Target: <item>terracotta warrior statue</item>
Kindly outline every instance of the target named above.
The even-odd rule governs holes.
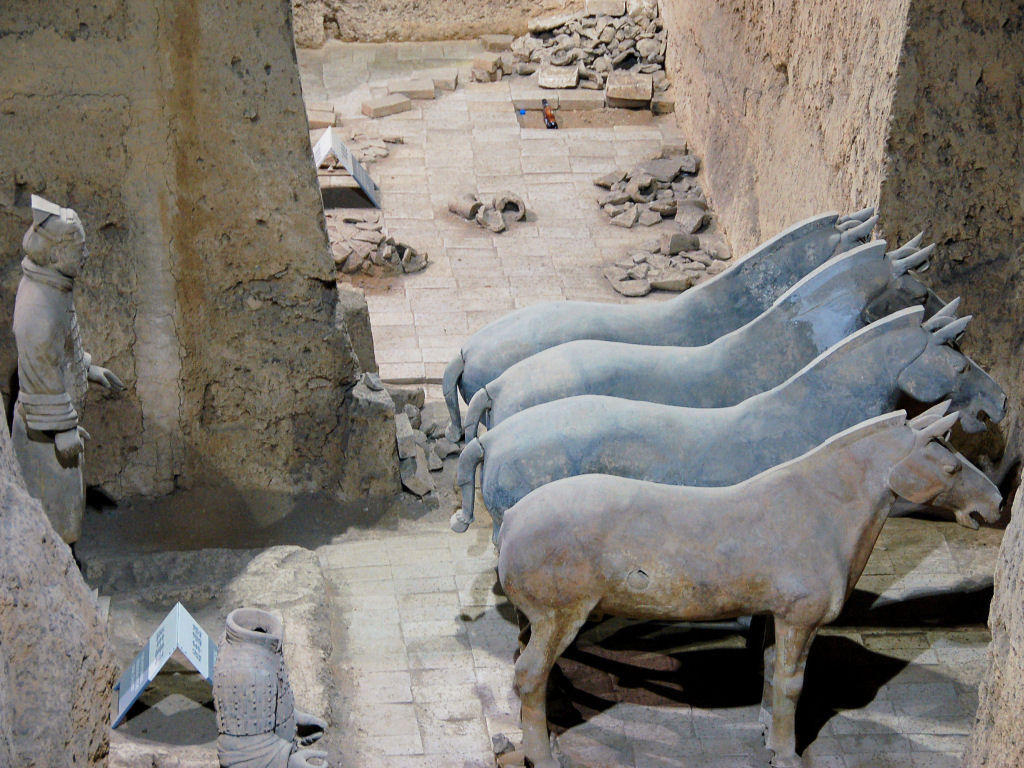
[[[23,274],[15,301],[13,327],[18,353],[19,390],[12,428],[13,444],[29,493],[40,500],[56,532],[70,545],[80,537],[84,505],[84,484],[83,477],[84,441],[90,436],[80,425],[81,410],[89,381],[119,392],[125,385],[108,369],[92,364],[91,356],[83,350],[73,299],[74,282],[87,258],[84,229],[76,212],[32,195],[33,222],[22,241],[26,256],[22,263]]]
[[[296,709],[283,654],[283,625],[279,617],[273,613],[253,608],[239,608],[228,614],[224,635],[219,645],[214,669],[213,690],[219,735],[217,741],[219,761],[223,768],[321,768],[326,763],[327,751],[303,749],[321,738],[327,726],[324,720]]]

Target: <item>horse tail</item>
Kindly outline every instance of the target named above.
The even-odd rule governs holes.
[[[479,424],[487,413],[489,413],[493,404],[493,399],[485,386],[476,392],[471,399],[467,409],[466,420],[464,428],[466,440],[471,441],[477,437]]]
[[[452,530],[459,533],[465,532],[474,519],[474,510],[476,483],[476,467],[482,463],[484,454],[483,447],[477,437],[467,443],[460,456],[457,467],[457,483],[460,488],[462,496],[462,508],[455,511],[450,520]]]
[[[447,437],[456,443],[462,437],[463,429],[459,404],[458,386],[465,368],[465,362],[462,350],[446,365],[442,380],[442,390],[444,399],[449,412],[452,434]]]

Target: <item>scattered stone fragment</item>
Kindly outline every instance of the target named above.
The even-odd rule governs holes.
[[[626,178],[626,172],[616,170],[594,179],[594,184],[604,188],[609,189]]]
[[[520,62],[516,64],[515,73],[521,76],[528,76],[534,74],[537,70],[537,64],[530,62]]]
[[[387,86],[389,94],[399,94],[404,95],[412,99],[434,99],[436,96],[434,80],[426,78],[418,78],[414,79],[402,80],[388,82]]]
[[[659,182],[666,183],[671,183],[681,171],[683,160],[682,156],[669,156],[651,160],[641,163],[638,167],[641,171],[649,175]]]
[[[377,118],[399,113],[412,109],[412,102],[408,97],[397,94],[393,94],[363,101],[361,109],[363,114],[371,118]]]
[[[458,445],[444,436],[438,438],[434,444],[433,449],[438,456],[443,459],[450,455],[458,453],[460,450]]]
[[[424,390],[420,387],[404,387],[390,384],[384,385],[380,383],[379,376],[376,383],[380,384],[380,388],[386,388],[395,404],[396,411],[403,411],[408,404],[418,410],[423,407],[425,396]],[[364,377],[368,375],[377,376],[376,374],[364,374]]]
[[[662,215],[654,210],[646,209],[639,214],[638,223],[644,226],[652,226],[661,222],[662,220]]]
[[[489,74],[495,74],[500,67],[501,61],[500,53],[486,52],[480,54],[473,59],[472,67],[483,71]]]
[[[337,267],[342,267],[353,253],[352,247],[344,243],[333,243],[331,247],[333,259]]]
[[[708,275],[716,275],[722,272],[730,266],[726,261],[715,260],[711,265],[709,265],[706,271]]]
[[[698,174],[700,162],[698,156],[692,155],[685,155],[681,160],[680,169],[683,173],[690,174]]]
[[[418,445],[414,445],[413,453],[409,458],[405,458],[400,461],[400,473],[402,485],[407,489],[418,496],[424,496],[433,491],[434,487],[430,474],[429,464],[424,448]]]
[[[699,278],[699,273],[692,271],[682,271],[678,272],[667,273],[650,281],[651,289],[681,292],[693,286]]]
[[[514,746],[507,736],[503,733],[499,733],[491,737],[492,745],[492,749],[495,756],[500,756],[513,750]]]
[[[419,251],[409,246],[398,246],[398,251],[403,273],[412,273],[423,270],[427,266],[428,260],[427,254]]]
[[[376,230],[372,230],[368,231],[358,231],[352,234],[350,240],[362,241],[376,245],[382,242],[386,237],[383,232]]]
[[[647,279],[628,279],[612,283],[612,287],[620,294],[629,297],[640,297],[648,294],[653,288]]]
[[[657,212],[664,217],[674,217],[677,209],[677,202],[674,198],[658,199],[650,203],[650,209]]]
[[[675,110],[675,98],[662,93],[655,93],[651,101],[650,106],[652,113],[659,115],[672,114]]]
[[[550,31],[567,24],[577,18],[574,14],[554,14],[542,17],[531,18],[528,23],[528,29],[531,34],[538,34]]]
[[[614,225],[626,228],[632,228],[637,222],[639,217],[637,205],[630,205],[625,211],[613,217],[610,223]]]
[[[500,52],[508,50],[511,46],[514,40],[514,36],[507,34],[485,34],[480,37],[480,41],[486,51],[493,52]]]
[[[412,458],[415,454],[416,442],[414,434],[414,430],[407,415],[404,411],[396,414],[395,420],[396,424],[396,439],[399,458],[403,459]]]
[[[537,77],[538,79],[538,84],[541,88],[556,89],[560,89],[575,88],[579,81],[579,69],[575,66],[564,66],[548,65],[539,69]]]
[[[661,253],[669,255],[675,255],[685,251],[697,251],[700,247],[700,242],[698,238],[692,234],[679,232],[666,233],[662,235],[660,240],[659,249]]]
[[[446,405],[443,401],[438,400],[425,403],[421,410],[421,428],[430,438],[435,439],[443,436],[450,420]]]
[[[603,207],[607,205],[616,206],[622,205],[630,201],[630,195],[624,190],[614,189],[599,198],[599,204]]]
[[[433,450],[428,450],[426,453],[427,462],[429,471],[434,472],[442,470],[444,465],[443,461]]]
[[[609,106],[620,107],[639,107],[646,106],[650,103],[653,93],[653,82],[650,75],[616,70],[609,74],[606,85],[606,98]]]
[[[559,108],[567,110],[585,110],[602,109],[605,105],[605,97],[603,92],[598,92],[603,86],[597,82],[594,90],[569,90],[559,94]],[[580,87],[589,89],[591,81],[580,81]]]
[[[372,391],[381,391],[385,389],[385,387],[381,381],[379,375],[374,372],[363,372],[362,381],[365,386]]]
[[[630,179],[625,188],[625,192],[631,200],[637,203],[645,203],[653,200],[658,190],[655,184],[654,178],[647,174],[641,172],[633,175]]]
[[[675,220],[679,225],[684,233],[694,234],[700,231],[708,222],[708,212],[699,206],[688,201],[679,205],[675,216]]]

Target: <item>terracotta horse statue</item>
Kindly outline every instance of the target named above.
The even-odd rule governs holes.
[[[630,306],[579,301],[543,303],[520,309],[485,326],[470,337],[443,372],[443,391],[451,419],[450,439],[457,440],[463,435],[458,396],[468,403],[474,393],[514,363],[549,347],[577,339],[595,339],[657,345],[701,345],[741,326],[758,316],[796,281],[833,256],[854,247],[869,236],[877,220],[870,208],[842,217],[834,213],[820,215],[797,224],[758,247],[727,270],[671,300],[657,304]]]
[[[770,725],[766,738],[774,766],[791,768],[802,764],[795,751],[794,725],[808,651],[817,628],[836,619],[860,576],[895,498],[951,510],[959,517],[977,515],[992,523],[999,517],[999,490],[977,469],[936,439],[950,429],[958,414],[941,417],[933,411],[907,423],[903,410],[874,418],[843,431],[806,454],[732,486],[712,488],[670,486],[606,475],[585,475],[561,479],[532,492],[508,511],[500,536],[498,574],[505,593],[531,624],[530,640],[514,666],[522,707],[523,751],[535,768],[558,768],[551,753],[546,720],[546,686],[551,666],[572,641],[592,611],[636,619],[673,620],[718,620],[753,614],[771,614],[775,621],[775,664],[765,669]]]
[[[744,326],[702,346],[686,347],[641,345],[595,340],[578,340],[551,347],[514,364],[472,396],[465,419],[466,440],[476,437],[479,422],[491,428],[523,409],[539,404],[576,395],[597,394],[689,407],[724,407],[780,384],[829,347],[878,318],[871,316],[868,308],[880,302],[900,309],[920,303],[922,297],[906,290],[902,278],[911,269],[925,268],[934,245],[919,249],[914,242],[886,254],[884,240],[877,240],[835,257],[799,281],[762,314]],[[937,314],[935,321],[954,315],[958,302],[953,302]]]
[[[930,405],[949,397],[961,413],[961,426],[968,432],[984,431],[986,417],[998,422],[1005,413],[1006,397],[998,385],[979,367],[953,345],[971,317],[959,318],[934,331],[921,325],[924,308],[914,306],[875,322],[834,346],[781,385],[729,408],[687,408],[594,395],[571,397],[526,409],[467,444],[460,457],[456,480],[461,487],[463,506],[450,519],[453,530],[464,531],[473,518],[476,465],[483,463],[479,485],[497,533],[504,512],[534,489],[560,478],[597,472],[676,485],[721,486],[734,484],[811,449],[833,435],[861,421],[895,409],[901,396]]]

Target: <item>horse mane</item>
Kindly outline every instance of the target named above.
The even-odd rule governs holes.
[[[887,245],[885,240],[875,240],[857,247],[832,258],[820,265],[796,283],[776,300],[773,306],[779,306],[801,291],[812,290],[812,284],[821,280],[822,276],[840,268],[852,267],[855,259],[877,260],[885,255]]]
[[[914,306],[897,311],[858,330],[825,350],[796,373],[776,388],[783,387],[789,382],[803,375],[812,369],[820,365],[828,358],[851,352],[873,341],[886,333],[898,328],[920,328],[924,312],[924,308],[920,306]]]

